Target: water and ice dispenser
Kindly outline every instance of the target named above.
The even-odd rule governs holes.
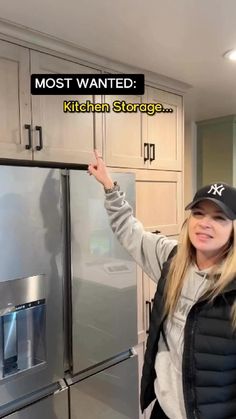
[[[16,279],[4,282],[0,282],[0,380],[30,369],[46,362],[46,279],[44,275],[38,275],[25,278]]]

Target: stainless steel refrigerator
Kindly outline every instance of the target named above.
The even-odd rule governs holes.
[[[0,240],[1,252],[0,277],[0,416],[12,419],[83,419],[138,419],[138,374],[137,357],[132,348],[137,342],[136,293],[136,266],[114,237],[109,226],[104,207],[104,193],[101,186],[83,170],[66,170],[32,167],[0,166]],[[114,175],[125,192],[128,200],[134,207],[134,176],[129,174],[119,173]]]

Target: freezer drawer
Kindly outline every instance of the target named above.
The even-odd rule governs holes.
[[[43,399],[14,413],[4,418],[8,419],[65,419],[69,419],[68,396],[68,389],[65,390]]]
[[[108,359],[134,346],[137,342],[137,299],[136,276],[136,264],[118,242],[111,230],[106,212],[104,208],[104,192],[101,186],[93,179],[88,177],[87,173],[70,171],[70,180],[71,244],[72,292],[72,338],[73,370],[74,374],[82,371]],[[135,189],[134,184],[134,175],[117,173],[113,176],[120,184],[132,206],[134,206]]]
[[[99,373],[89,377],[70,387],[71,419],[137,419],[139,416],[139,403],[138,380],[138,366],[137,355],[107,369]]]

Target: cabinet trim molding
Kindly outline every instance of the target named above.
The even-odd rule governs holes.
[[[124,63],[117,62],[108,58],[96,54],[88,50],[82,48],[71,42],[54,37],[32,29],[27,28],[22,25],[16,24],[4,19],[0,19],[0,39],[17,44],[22,46],[53,55],[91,67],[95,69],[99,69],[105,71],[115,71],[123,73],[142,72],[145,76],[145,83],[166,91],[167,91],[182,95],[192,86],[188,84],[154,72],[131,66]]]

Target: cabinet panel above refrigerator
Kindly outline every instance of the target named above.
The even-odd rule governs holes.
[[[72,340],[73,374],[82,371],[115,356],[120,353],[135,345],[137,341],[137,314],[136,265],[114,236],[109,225],[108,218],[104,206],[104,191],[94,178],[89,177],[86,172],[78,171],[70,171],[70,202],[71,224],[71,260],[72,282]],[[126,193],[127,200],[134,206],[135,192],[134,174],[114,173],[114,177]]]

